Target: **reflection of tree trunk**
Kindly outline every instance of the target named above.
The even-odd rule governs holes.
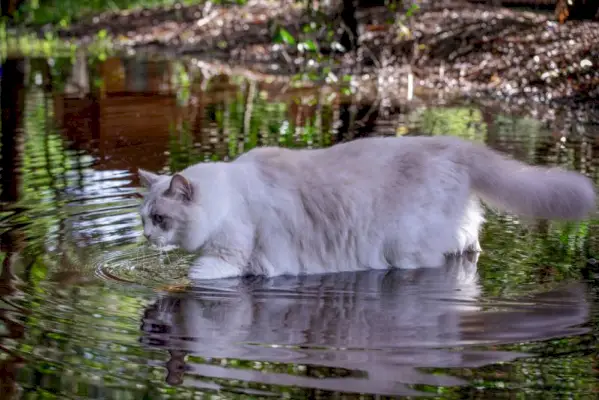
[[[50,66],[47,59],[43,59],[41,66],[41,71],[42,75],[44,92],[49,99],[52,98],[53,86],[53,81]]]
[[[195,110],[195,115],[193,119],[193,123],[192,134],[194,139],[194,143],[201,142],[205,110],[205,104],[206,98],[202,84],[205,78],[201,75],[199,84],[200,88],[198,91],[196,96],[197,100],[197,107]],[[194,113],[191,114],[194,115]]]
[[[500,141],[499,132],[495,123],[495,117],[496,115],[490,107],[483,107],[481,110],[482,114],[482,118],[486,127],[486,145],[492,148],[496,149],[500,149]]]
[[[168,352],[170,357],[166,364],[167,375],[165,380],[169,385],[173,386],[177,386],[182,384],[184,380],[184,375],[186,371],[186,363],[185,358],[189,353],[184,350],[179,350],[169,349]]]
[[[260,143],[255,143],[257,138],[253,138],[251,128],[252,117],[256,92],[257,83],[254,81],[250,81],[248,84],[248,88],[243,118],[243,132],[242,134],[244,141],[249,143],[251,148]],[[239,148],[239,154],[243,153],[243,149]]]
[[[572,148],[573,152],[573,166],[575,170],[584,173],[583,160],[584,155],[583,151],[584,145],[584,137],[578,137],[573,135],[575,139],[571,143]]]
[[[350,138],[351,138],[351,131],[353,127],[354,117],[356,110],[356,106],[352,103],[347,103],[345,102],[339,105],[339,120],[337,124],[336,135],[335,142],[341,142]]]
[[[23,359],[19,356],[3,346],[2,342],[4,338],[9,338],[13,340],[17,340],[24,337],[25,329],[24,325],[14,316],[14,312],[9,312],[8,309],[0,309],[0,322],[5,328],[7,334],[0,336],[0,351],[9,354],[0,364],[0,391],[2,399],[8,399],[17,398],[18,391],[17,374],[24,364]],[[18,258],[24,246],[23,236],[22,232],[14,230],[0,236],[0,250],[5,253],[0,274],[0,298],[15,307],[14,297],[19,293],[16,284],[17,279],[13,270],[15,262]]]
[[[551,152],[555,145],[551,137],[539,137],[536,148],[534,152],[535,156],[534,160],[534,164],[539,165],[548,165],[551,157]]]
[[[2,181],[2,187],[1,200],[9,202],[19,201],[22,148],[24,105],[25,62],[21,59],[9,59],[2,64],[3,73],[0,98],[2,114],[1,159]],[[0,236],[0,250],[5,253],[0,274],[0,298],[11,304],[15,304],[10,300],[18,294],[14,269],[14,264],[24,246],[23,236],[20,232],[12,230]],[[17,374],[24,363],[22,358],[3,347],[0,342],[0,349],[9,354],[0,364],[0,392],[5,399],[17,398],[18,393]],[[0,321],[7,331],[6,337],[13,339],[21,339],[24,335],[24,325],[12,316],[4,311],[0,310]],[[6,11],[4,0],[2,6],[3,15]]]
[[[24,246],[24,236],[22,231],[15,230],[11,230],[0,236],[0,249],[5,255],[2,264],[2,269],[0,272],[0,298],[4,298],[16,295],[17,289],[15,286],[16,277],[13,270],[13,266]]]
[[[589,175],[597,185],[598,179],[598,169],[597,171],[598,163],[594,160],[599,160],[599,138],[589,137],[589,144],[590,147],[588,155],[589,165],[588,164]],[[587,249],[587,254],[592,257],[599,258],[599,223],[594,220],[589,223]]]
[[[41,81],[44,91],[51,93],[52,91],[52,76],[49,64],[47,59],[43,58],[32,58],[28,60],[29,70],[36,73],[30,73],[26,85],[31,85],[36,77],[37,73],[39,73],[42,79]]]
[[[13,18],[14,15],[24,1],[25,0],[1,0],[2,17],[4,17]]]
[[[24,77],[25,62],[21,59],[9,59],[2,65],[3,73],[0,98],[2,111],[1,160],[2,182],[2,191],[0,198],[3,201],[13,202],[17,200],[19,196],[20,178],[20,172],[22,153],[23,118],[25,99],[24,86]]]
[[[354,50],[357,46],[358,42],[358,22],[356,18],[356,0],[343,0],[343,7],[341,12],[341,16],[343,25],[343,33],[339,43],[348,51]]]
[[[550,222],[547,220],[538,220],[540,221],[536,221],[536,227],[535,232],[537,236],[541,238],[546,240],[549,238]]]
[[[17,383],[16,384],[18,371],[24,366],[24,359],[17,355],[11,354],[11,357],[0,363],[0,392],[3,396],[2,398],[7,400],[14,399],[18,399],[19,387]],[[2,349],[1,344],[0,349]]]
[[[315,111],[315,134],[317,138],[315,141],[319,147],[324,146],[323,117],[323,110],[325,98],[325,94],[323,90],[319,90],[318,102]]]
[[[55,201],[59,202],[58,201],[60,194],[60,192],[56,184],[56,179],[55,175],[52,171],[53,167],[52,162],[52,158],[50,154],[50,137],[49,114],[49,104],[47,96],[44,96],[45,125],[44,128],[44,151],[45,167],[47,175],[49,179],[49,185],[50,189],[54,192]]]
[[[81,98],[91,93],[90,74],[87,62],[87,54],[85,48],[81,48],[77,50],[74,63],[73,63],[70,76],[67,81],[65,87],[64,92],[72,96],[76,96]]]
[[[2,126],[1,148],[2,192],[1,197],[3,201],[14,202],[18,201],[20,196],[20,184],[24,103],[25,64],[23,60],[17,59],[8,60],[2,65],[3,73],[1,92]],[[0,323],[5,327],[6,335],[0,338],[0,350],[10,355],[0,362],[0,391],[3,399],[17,398],[19,388],[17,382],[17,376],[25,361],[17,354],[3,347],[2,342],[3,337],[17,340],[24,337],[25,327],[22,322],[14,317],[15,313],[0,309]],[[25,313],[27,309],[19,306],[13,301],[19,294],[15,272],[15,263],[18,259],[25,245],[24,234],[18,230],[11,230],[0,236],[0,251],[5,253],[0,274],[0,299],[16,308],[20,313]]]
[[[379,115],[379,107],[370,104],[358,105],[351,103],[341,103],[339,109],[339,122],[337,127],[336,142],[340,142],[344,140],[349,140],[357,138],[367,137],[374,132]]]

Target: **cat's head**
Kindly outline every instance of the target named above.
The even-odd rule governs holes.
[[[186,238],[189,233],[187,232],[191,215],[194,209],[198,207],[197,194],[193,183],[181,174],[176,174],[172,176],[164,175],[159,175],[139,169],[139,177],[142,184],[149,190],[144,197],[140,212],[144,231],[144,235],[149,242],[158,246],[176,245],[185,247]]]

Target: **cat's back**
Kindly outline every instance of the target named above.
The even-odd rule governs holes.
[[[293,149],[271,146],[267,146],[263,147],[257,147],[239,156],[234,162],[237,163],[246,163],[250,162],[261,163],[272,163],[274,164],[283,162],[288,163],[292,163],[297,161],[310,155],[309,153],[318,150],[300,149]]]
[[[234,163],[246,169],[250,169],[255,170],[264,182],[271,186],[278,186],[285,182],[291,182],[302,175],[297,172],[304,170],[303,165],[307,165],[306,160],[308,160],[313,152],[319,150],[300,150],[275,147],[259,147],[251,150],[237,158]]]
[[[322,157],[366,158],[377,159],[388,155],[399,157],[413,153],[430,154],[444,152],[453,150],[466,143],[463,139],[447,136],[411,136],[409,137],[375,137],[358,139],[337,144],[329,148],[324,152],[313,154]]]
[[[393,179],[398,176],[425,174],[453,162],[455,151],[461,146],[463,141],[459,139],[448,137],[423,137],[380,137],[359,139],[339,144],[312,154],[309,161],[310,167],[323,171],[335,171],[336,176],[369,180],[375,180],[374,184],[383,179]]]
[[[291,149],[275,147],[264,147],[256,148],[239,157],[235,162],[240,163],[248,163],[255,167],[266,180],[272,184],[285,182],[311,181],[329,181],[328,177],[334,176],[336,181],[353,181],[360,180],[369,181],[375,186],[381,184],[380,180],[391,178],[385,171],[399,171],[406,169],[423,173],[430,167],[434,169],[438,159],[446,162],[452,158],[452,153],[465,141],[450,137],[375,137],[354,140],[319,149]]]
[[[339,143],[329,147],[314,149],[291,149],[271,146],[255,148],[239,157],[236,161],[241,162],[251,161],[276,164],[281,163],[287,163],[292,164],[300,162],[310,163],[325,160],[334,160],[379,159],[389,155],[399,157],[415,153],[424,154],[438,153],[454,149],[467,143],[463,140],[455,137],[443,136],[432,137],[424,136],[414,136],[410,137],[375,137],[365,138]]]

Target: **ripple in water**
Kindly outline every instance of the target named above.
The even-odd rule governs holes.
[[[147,246],[141,246],[115,253],[98,263],[96,271],[97,275],[104,279],[137,284],[152,287],[156,287],[164,285],[183,285],[188,283],[187,273],[191,263],[197,255],[190,254],[178,249],[158,249]]]

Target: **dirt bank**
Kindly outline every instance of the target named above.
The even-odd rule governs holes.
[[[491,96],[519,103],[534,101],[549,104],[596,108],[599,95],[599,23],[590,21],[574,21],[561,25],[556,23],[552,14],[521,11],[471,4],[460,1],[432,1],[402,23],[388,24],[389,11],[384,8],[371,8],[358,14],[362,29],[359,50],[344,55],[333,53],[325,43],[326,29],[308,38],[321,45],[320,49],[326,56],[321,58],[299,52],[296,45],[272,44],[278,26],[284,26],[294,37],[302,38],[301,29],[313,19],[305,9],[290,1],[253,0],[244,6],[189,6],[102,14],[78,23],[60,32],[61,36],[89,42],[101,29],[113,36],[116,46],[128,50],[159,52],[177,56],[183,54],[240,65],[269,74],[294,74],[308,70],[323,71],[323,65],[336,72],[378,79],[380,88],[387,86],[385,82],[405,83],[407,74],[412,71],[416,86],[445,91],[457,91],[469,96]],[[334,24],[338,15],[331,12],[329,18]]]

